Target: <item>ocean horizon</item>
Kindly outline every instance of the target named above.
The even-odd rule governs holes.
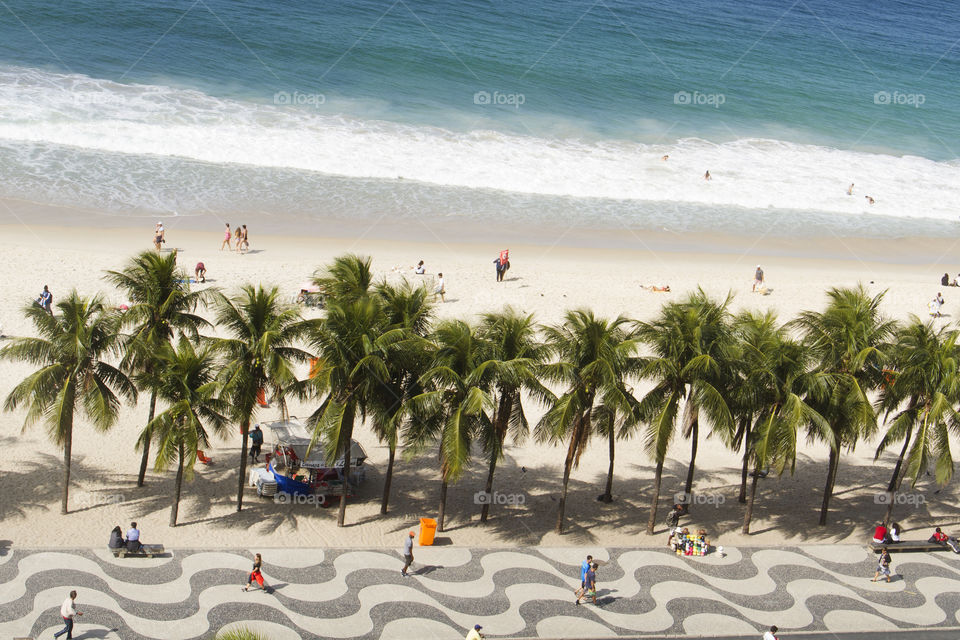
[[[220,0],[74,3],[53,6],[34,0],[11,0],[0,36],[0,197],[134,216],[226,215],[236,211],[321,219],[368,220],[444,219],[471,225],[507,219],[521,224],[736,232],[747,229],[782,235],[827,233],[887,237],[957,234],[960,158],[951,147],[960,132],[957,89],[950,81],[960,69],[955,23],[920,2],[753,2],[501,2],[363,1],[342,5],[303,6],[283,0],[266,6]]]

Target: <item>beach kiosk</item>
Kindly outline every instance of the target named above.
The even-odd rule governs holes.
[[[324,456],[324,443],[319,439],[308,454],[311,439],[309,431],[294,415],[287,420],[260,423],[271,436],[272,444],[270,452],[266,456],[266,468],[256,470],[254,481],[259,496],[264,497],[279,495],[289,498],[295,496],[314,496],[325,502],[327,497],[339,496],[346,489],[348,497],[353,494],[353,486],[366,479],[364,463],[368,455],[356,440],[351,440],[351,470],[349,480],[343,476],[344,457],[342,457],[331,466]]]

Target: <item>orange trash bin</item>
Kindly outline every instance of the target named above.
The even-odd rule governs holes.
[[[419,546],[430,546],[433,544],[438,522],[434,519],[426,518],[420,518],[420,527]]]

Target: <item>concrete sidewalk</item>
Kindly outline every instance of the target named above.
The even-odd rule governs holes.
[[[172,550],[167,557],[117,559],[104,549],[56,550],[11,550],[0,558],[0,637],[48,637],[61,626],[58,608],[71,589],[79,590],[76,638],[102,638],[182,640],[209,637],[221,628],[239,623],[264,632],[272,640],[307,638],[460,638],[476,623],[488,637],[553,638],[705,636],[758,639],[771,624],[779,625],[782,638],[811,637],[797,632],[833,632],[824,637],[876,638],[898,629],[942,627],[947,637],[955,638],[960,597],[960,557],[947,553],[897,554],[894,558],[894,582],[871,583],[876,559],[864,547],[831,545],[756,549],[727,547],[725,556],[682,557],[660,550],[581,548],[470,549],[451,547],[417,547],[411,577],[400,576],[400,553],[380,550],[318,549],[261,549],[269,592],[242,592],[253,559],[251,550]],[[579,564],[588,552],[605,563],[598,571],[599,603],[575,606],[572,592],[579,584]]]

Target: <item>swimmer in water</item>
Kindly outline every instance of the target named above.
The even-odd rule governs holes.
[[[855,184],[851,183],[846,192],[848,196],[852,195],[854,185]]]
[[[712,178],[710,174],[709,170],[707,170],[704,175],[704,179],[709,182]]]
[[[869,205],[871,205],[875,204],[875,200],[871,197],[868,195],[866,195],[865,198],[868,202]]]
[[[666,161],[669,159],[669,155],[665,155],[661,157],[661,160],[665,162]]]

